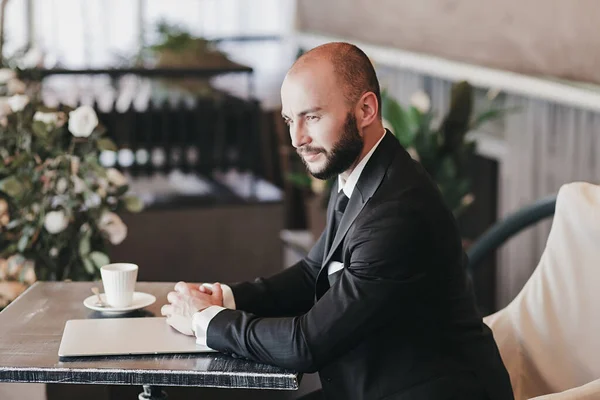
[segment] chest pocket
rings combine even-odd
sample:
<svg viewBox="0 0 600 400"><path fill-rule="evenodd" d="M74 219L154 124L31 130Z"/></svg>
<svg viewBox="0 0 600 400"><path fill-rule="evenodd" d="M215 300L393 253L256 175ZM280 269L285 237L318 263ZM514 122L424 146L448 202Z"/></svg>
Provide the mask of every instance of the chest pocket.
<svg viewBox="0 0 600 400"><path fill-rule="evenodd" d="M344 264L341 262L335 261L331 261L327 267L328 281L330 286L332 286L340 277L342 273L344 268Z"/></svg>

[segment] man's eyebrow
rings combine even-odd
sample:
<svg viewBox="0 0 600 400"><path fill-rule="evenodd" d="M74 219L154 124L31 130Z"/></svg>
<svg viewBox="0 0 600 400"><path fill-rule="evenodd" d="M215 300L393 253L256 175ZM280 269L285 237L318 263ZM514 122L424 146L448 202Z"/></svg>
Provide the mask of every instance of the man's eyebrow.
<svg viewBox="0 0 600 400"><path fill-rule="evenodd" d="M320 111L322 110L322 107L312 107L297 114L301 117L307 114ZM286 114L282 112L282 114L281 114L284 119L290 119Z"/></svg>

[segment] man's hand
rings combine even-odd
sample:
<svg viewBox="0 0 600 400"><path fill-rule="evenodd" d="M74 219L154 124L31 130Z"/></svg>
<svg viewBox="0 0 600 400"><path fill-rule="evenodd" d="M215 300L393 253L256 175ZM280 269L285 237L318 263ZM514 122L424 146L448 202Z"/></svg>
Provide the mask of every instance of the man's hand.
<svg viewBox="0 0 600 400"><path fill-rule="evenodd" d="M184 282L180 282L175 285L175 291L168 294L167 299L170 304L164 305L161 309L161 314L167 317L167 323L180 332L187 335L193 336L192 319L194 314L207 308L214 305L223 307L223 292L220 284L216 283L210 287L200 285L188 284Z"/></svg>

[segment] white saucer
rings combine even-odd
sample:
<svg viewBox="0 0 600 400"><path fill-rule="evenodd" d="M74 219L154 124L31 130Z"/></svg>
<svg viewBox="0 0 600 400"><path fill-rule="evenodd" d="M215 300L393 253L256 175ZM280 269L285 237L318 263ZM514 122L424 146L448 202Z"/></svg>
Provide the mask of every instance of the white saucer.
<svg viewBox="0 0 600 400"><path fill-rule="evenodd" d="M105 313L122 313L131 311L143 308L153 304L156 300L155 296L146 293L140 292L134 292L132 302L129 306L125 307L110 307L112 306L102 307L96 306L97 299L96 295L92 295L84 300L83 303L87 308ZM106 297L104 293L100 293L101 300L106 303Z"/></svg>

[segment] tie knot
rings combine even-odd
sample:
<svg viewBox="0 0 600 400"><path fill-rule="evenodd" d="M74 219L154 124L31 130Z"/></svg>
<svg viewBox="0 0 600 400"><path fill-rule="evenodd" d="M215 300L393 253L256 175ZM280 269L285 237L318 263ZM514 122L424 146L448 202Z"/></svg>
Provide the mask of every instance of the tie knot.
<svg viewBox="0 0 600 400"><path fill-rule="evenodd" d="M344 213L344 212L349 201L349 199L342 190L338 195L337 197L335 206L335 210L339 212Z"/></svg>

